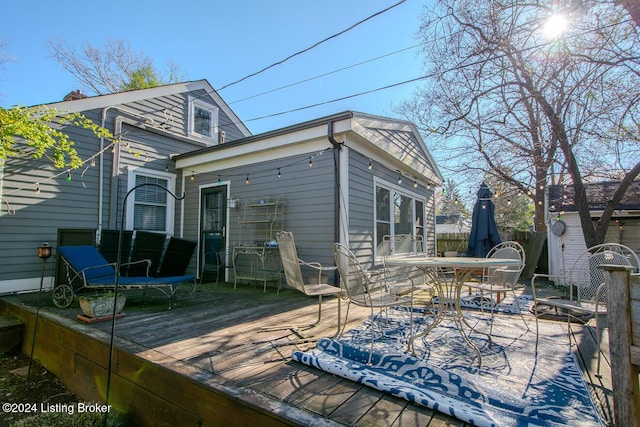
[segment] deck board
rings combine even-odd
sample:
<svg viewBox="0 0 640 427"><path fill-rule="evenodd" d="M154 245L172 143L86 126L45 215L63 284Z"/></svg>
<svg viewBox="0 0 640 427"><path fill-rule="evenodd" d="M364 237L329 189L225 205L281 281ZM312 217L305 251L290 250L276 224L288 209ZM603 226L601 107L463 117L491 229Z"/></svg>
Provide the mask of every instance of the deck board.
<svg viewBox="0 0 640 427"><path fill-rule="evenodd" d="M203 285L190 297L185 293L179 294L173 310L166 309L166 299L160 295L127 293L126 316L116 321L115 333L119 347L152 363L168 368L189 379L225 393L234 390L255 396L255 400L266 408L277 408L285 415L294 408L297 414L305 414L325 425L387 425L401 427L466 426L462 421L316 369L291 361L291 354L294 349L305 350L314 346L313 342L291 344L301 338L289 329L262 331L263 328L293 323L308 324L317 319L317 298L308 298L293 290L283 290L277 295L275 290L241 286L236 289L230 284L219 284L216 289L211 285ZM573 348L595 398L603 407L605 420L612 420L610 371L608 353L602 360L602 377L595 377L597 349L592 326L572 325L572 333L578 345ZM331 336L335 333L339 299L326 297L323 301L323 321L316 327L303 332L303 336ZM49 316L64 318L71 326L82 323L75 320L80 308L58 309L47 301L41 309ZM369 314L369 310L351 306L347 330L361 323ZM93 336L110 332L111 321L77 327ZM122 375L137 375L140 367L123 357L117 364ZM5 297L17 304L34 304L35 294ZM87 361L82 369L93 375L96 368ZM162 387L161 380L150 378L150 382ZM171 387L160 396L172 395ZM196 420L199 414L187 414ZM342 301L343 315L347 305ZM238 410L233 404L227 410ZM180 402L189 400L187 395Z"/></svg>

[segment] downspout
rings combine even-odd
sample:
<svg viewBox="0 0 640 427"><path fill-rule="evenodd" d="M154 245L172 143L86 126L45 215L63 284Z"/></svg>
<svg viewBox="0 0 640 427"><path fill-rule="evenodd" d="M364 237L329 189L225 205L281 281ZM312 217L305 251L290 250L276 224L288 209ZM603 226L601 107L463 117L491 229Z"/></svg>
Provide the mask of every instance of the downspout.
<svg viewBox="0 0 640 427"><path fill-rule="evenodd" d="M100 242L100 235L103 228L103 213L104 181L104 136L100 136L100 141L99 169L99 189L98 212L98 226L96 238L96 242ZM101 118L101 127L105 128L106 123L107 113L109 109L113 108L113 106L108 106L103 108ZM114 136L115 138L115 131Z"/></svg>
<svg viewBox="0 0 640 427"><path fill-rule="evenodd" d="M334 242L338 242L342 243L341 238L341 220L342 216L341 197L341 175L340 152L341 152L343 143L338 142L334 137L333 125L333 121L328 121L328 132L327 136L333 147L332 154L333 152L334 166L334 212L337 212L334 216ZM341 282L337 270L335 270L333 280L336 285Z"/></svg>
<svg viewBox="0 0 640 427"><path fill-rule="evenodd" d="M334 137L333 126L333 121L328 121L328 138L333 147L334 167L334 209L337 214L334 218L334 242L341 242L340 238L341 236L341 225L340 221L341 215L340 181L341 175L340 158L339 153L342 149L343 143L338 142Z"/></svg>

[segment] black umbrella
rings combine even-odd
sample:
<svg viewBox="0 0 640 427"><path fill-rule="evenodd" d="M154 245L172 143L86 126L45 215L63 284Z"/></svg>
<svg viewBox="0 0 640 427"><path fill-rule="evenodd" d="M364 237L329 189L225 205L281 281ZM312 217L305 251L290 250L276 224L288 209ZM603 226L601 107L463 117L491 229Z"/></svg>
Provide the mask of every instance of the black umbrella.
<svg viewBox="0 0 640 427"><path fill-rule="evenodd" d="M477 193L477 200L473 209L472 224L466 256L475 257L485 257L492 248L501 242L497 226L494 217L495 207L491 199L492 194L487 185L483 181Z"/></svg>

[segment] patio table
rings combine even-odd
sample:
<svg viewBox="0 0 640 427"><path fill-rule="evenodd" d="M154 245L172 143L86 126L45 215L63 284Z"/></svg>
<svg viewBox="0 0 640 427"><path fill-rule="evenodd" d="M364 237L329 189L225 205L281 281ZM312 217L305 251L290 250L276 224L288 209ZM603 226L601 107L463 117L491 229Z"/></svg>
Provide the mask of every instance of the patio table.
<svg viewBox="0 0 640 427"><path fill-rule="evenodd" d="M417 268L424 272L427 277L431 279L436 288L439 298L439 307L434 316L434 321L422 332L412 335L409 339L409 351L413 351L413 342L417 339L425 336L446 318L450 318L453 322L464 340L475 352L478 358L479 368L482 364L482 358L479 349L469 338L464 328L486 335L491 346L491 335L477 330L466 321L461 308L461 290L464 284L475 271L490 267L499 268L519 265L521 261L513 259L479 258L469 257L427 257L420 255L407 255L387 258L386 263L391 266L409 266Z"/></svg>

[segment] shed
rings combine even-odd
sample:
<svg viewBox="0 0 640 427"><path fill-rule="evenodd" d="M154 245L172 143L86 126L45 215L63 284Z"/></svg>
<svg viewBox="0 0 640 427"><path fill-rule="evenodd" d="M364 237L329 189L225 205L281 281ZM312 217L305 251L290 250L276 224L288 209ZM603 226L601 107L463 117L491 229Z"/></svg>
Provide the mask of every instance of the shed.
<svg viewBox="0 0 640 427"><path fill-rule="evenodd" d="M548 189L547 235L548 241L549 273L555 275L564 275L573 264L577 256L587 249L575 203L575 197L572 185L550 185ZM615 211L607 231L605 242L619 243L627 246L636 252L640 254L640 179L633 182ZM619 181L607 181L603 182L585 184L586 196L593 221L598 221L606 205L619 185Z"/></svg>

